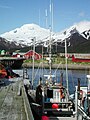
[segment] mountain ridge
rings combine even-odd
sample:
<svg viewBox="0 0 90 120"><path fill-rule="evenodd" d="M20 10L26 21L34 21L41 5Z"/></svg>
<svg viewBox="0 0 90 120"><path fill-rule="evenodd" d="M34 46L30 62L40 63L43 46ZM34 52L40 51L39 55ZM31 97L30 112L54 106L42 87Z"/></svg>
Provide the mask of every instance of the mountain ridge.
<svg viewBox="0 0 90 120"><path fill-rule="evenodd" d="M42 28L38 25L31 23L33 24L26 24L22 26L19 28L14 29L14 30L7 32L1 35L0 36L5 39L6 42L11 44L11 43L15 44L15 48L20 48L30 46L33 44L33 39L36 38L35 45L36 43L36 46L40 45L44 45L44 47L47 47L48 45L48 43L50 39L50 30L48 29ZM71 44L69 49L74 48L75 48L77 44L78 45L82 44L83 42L87 42L87 40L90 40L90 21L83 21L79 23L76 23L68 28L62 31L57 33L51 32L52 46L56 46L54 45L57 44L59 50L60 47L59 44L64 42L65 40L65 39L71 43L69 44Z"/></svg>

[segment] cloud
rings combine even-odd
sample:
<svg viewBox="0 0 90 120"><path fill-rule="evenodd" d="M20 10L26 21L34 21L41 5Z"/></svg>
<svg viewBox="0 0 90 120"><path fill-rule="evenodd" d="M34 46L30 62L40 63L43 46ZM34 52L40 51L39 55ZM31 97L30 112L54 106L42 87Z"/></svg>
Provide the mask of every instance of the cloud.
<svg viewBox="0 0 90 120"><path fill-rule="evenodd" d="M10 9L12 7L0 5L0 8L6 9Z"/></svg>
<svg viewBox="0 0 90 120"><path fill-rule="evenodd" d="M84 17L85 15L85 13L84 12L80 12L78 15L81 17Z"/></svg>

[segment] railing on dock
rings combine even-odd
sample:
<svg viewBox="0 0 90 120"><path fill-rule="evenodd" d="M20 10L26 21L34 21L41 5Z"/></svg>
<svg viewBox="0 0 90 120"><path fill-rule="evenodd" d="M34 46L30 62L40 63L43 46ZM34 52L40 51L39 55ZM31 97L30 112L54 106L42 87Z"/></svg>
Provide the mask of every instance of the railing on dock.
<svg viewBox="0 0 90 120"><path fill-rule="evenodd" d="M31 108L30 107L29 101L28 100L27 95L25 91L24 84L23 87L22 91L24 103L26 115L27 116L27 120L34 120L34 119Z"/></svg>

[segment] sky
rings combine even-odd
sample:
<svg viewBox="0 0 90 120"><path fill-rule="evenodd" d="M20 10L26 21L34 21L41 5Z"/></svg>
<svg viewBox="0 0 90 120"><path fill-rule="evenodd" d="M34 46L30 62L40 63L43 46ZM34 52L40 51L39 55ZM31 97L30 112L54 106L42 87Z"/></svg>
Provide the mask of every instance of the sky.
<svg viewBox="0 0 90 120"><path fill-rule="evenodd" d="M68 28L74 24L83 21L90 21L90 0L0 0L0 34L2 34L6 32L10 31L16 28L18 28L25 24L33 24L31 23L37 24L44 28L48 29L50 27L51 23L51 17L50 1L52 1L53 5L53 17L52 21L53 21L52 27L53 25L52 30L55 32L59 32L65 29L66 28ZM46 11L48 12L45 12Z"/></svg>

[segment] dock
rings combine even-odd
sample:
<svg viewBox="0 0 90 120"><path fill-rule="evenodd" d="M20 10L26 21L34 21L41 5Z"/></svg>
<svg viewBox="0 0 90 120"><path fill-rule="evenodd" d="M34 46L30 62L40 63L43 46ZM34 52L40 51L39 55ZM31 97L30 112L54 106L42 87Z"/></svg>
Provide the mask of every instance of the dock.
<svg viewBox="0 0 90 120"><path fill-rule="evenodd" d="M31 110L30 106L29 108L29 103L25 92L24 87L22 83L23 83L21 79L19 78L14 78L10 80L6 79L8 80L3 80L3 81L0 85L0 120L34 120L33 117Z"/></svg>

